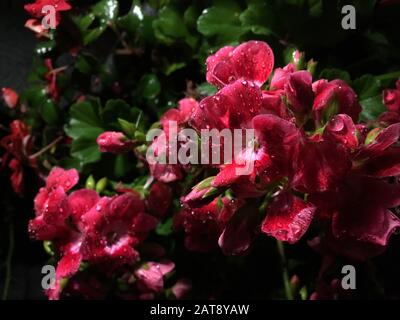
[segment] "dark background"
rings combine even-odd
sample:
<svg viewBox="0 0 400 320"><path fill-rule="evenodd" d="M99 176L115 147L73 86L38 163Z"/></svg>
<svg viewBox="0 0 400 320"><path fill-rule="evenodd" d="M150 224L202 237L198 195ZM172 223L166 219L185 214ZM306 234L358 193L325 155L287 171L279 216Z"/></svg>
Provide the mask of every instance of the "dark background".
<svg viewBox="0 0 400 320"><path fill-rule="evenodd" d="M13 252L11 282L8 297L10 299L44 299L41 290L41 268L47 259L41 248L42 243L30 241L26 227L32 213L31 203L27 203L16 197L11 190L8 176L4 173L0 175L0 270L0 288L2 293L4 283L6 258L9 246L9 236L10 216L14 218L14 248ZM29 18L23 9L23 5L30 1L14 0L0 0L0 87L10 87L20 93L27 85L26 79L32 63L35 40L34 33L24 27L25 21ZM1 123L6 123L5 119L1 119Z"/></svg>

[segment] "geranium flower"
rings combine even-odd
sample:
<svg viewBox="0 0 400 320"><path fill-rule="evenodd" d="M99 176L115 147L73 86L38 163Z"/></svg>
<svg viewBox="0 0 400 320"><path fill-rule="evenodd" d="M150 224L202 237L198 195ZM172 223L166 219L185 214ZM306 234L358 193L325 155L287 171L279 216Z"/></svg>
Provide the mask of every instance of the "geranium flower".
<svg viewBox="0 0 400 320"><path fill-rule="evenodd" d="M350 116L354 122L357 122L360 113L362 109L358 101L357 96L353 89L345 82L341 80L335 80L329 81L322 79L313 83L313 90L315 94L315 97L313 105L313 117L318 124L325 124L334 114L346 114Z"/></svg>
<svg viewBox="0 0 400 320"><path fill-rule="evenodd" d="M29 132L29 128L22 120L15 120L10 123L10 134L4 137L0 141L0 146L4 148L6 151L2 157L2 163L0 170L2 170L7 163L12 172L11 179L12 186L14 191L17 195L22 196L24 189L24 183L23 164L27 164L31 166L35 166L36 160L29 157L33 146L33 139Z"/></svg>
<svg viewBox="0 0 400 320"><path fill-rule="evenodd" d="M160 218L164 218L167 213L172 202L172 190L168 185L158 181L152 184L149 194L146 200L146 205L149 212Z"/></svg>
<svg viewBox="0 0 400 320"><path fill-rule="evenodd" d="M163 133L159 136L155 138L149 148L155 157L159 158L165 155L166 163L162 163L156 159L152 159L148 158L147 160L151 174L154 178L165 183L167 183L182 179L185 171L185 167L178 163L169 163L169 147L170 139L169 135L170 127L170 123L173 122L176 127L177 131L184 127L191 117L192 113L198 106L198 102L192 98L186 98L179 100L177 109L170 109L161 117L160 122L163 128ZM177 148L179 149L184 142L179 142Z"/></svg>
<svg viewBox="0 0 400 320"><path fill-rule="evenodd" d="M138 280L138 285L139 289L142 293L159 293L163 289L164 285L164 276L171 272L175 267L174 263L170 261L154 262L150 261L138 268L134 273Z"/></svg>
<svg viewBox="0 0 400 320"><path fill-rule="evenodd" d="M274 64L274 56L271 48L265 42L259 41L248 41L236 47L227 46L220 49L215 54L208 57L206 61L207 69L207 73L206 78L209 83L217 86L218 87L222 87L236 80L243 79L250 81L259 87L260 87L265 83L272 71Z"/></svg>
<svg viewBox="0 0 400 320"><path fill-rule="evenodd" d="M325 240L327 245L330 250L354 260L364 260L374 256L383 252L387 245L390 237L396 229L400 227L400 219L392 212L388 209L400 206L400 186L395 184L390 184L384 181L374 178L358 175L350 175L338 190L329 194L315 194L310 197L310 201L316 205L319 209L325 211L318 213L325 217L330 217L332 224L332 228Z"/></svg>
<svg viewBox="0 0 400 320"><path fill-rule="evenodd" d="M33 3L32 3L24 5L24 9L33 17L37 19L40 19L46 15L46 13L43 13L42 10L43 7L48 5L53 6L56 12L56 26L60 23L61 19L61 17L60 12L65 11L71 10L72 8L68 2L67 0L37 0Z"/></svg>
<svg viewBox="0 0 400 320"><path fill-rule="evenodd" d="M70 216L70 209L68 199L67 192L77 184L79 179L78 173L75 169L65 170L58 167L54 167L47 178L45 187L41 188L34 201L36 218L29 222L29 231L32 237L39 240L51 240L64 237L68 230L65 220Z"/></svg>
<svg viewBox="0 0 400 320"><path fill-rule="evenodd" d="M288 192L282 192L273 198L266 210L267 214L265 219L262 224L261 230L265 233L281 241L286 241L290 243L296 243L304 235L312 221L316 210L316 208L313 204L308 203Z"/></svg>
<svg viewBox="0 0 400 320"><path fill-rule="evenodd" d="M86 260L97 262L108 262L110 268L116 267L127 262L131 264L139 258L138 252L133 247L144 239L149 231L153 229L157 225L157 220L144 212L145 209L144 204L137 194L131 193L127 193L111 198L105 197L101 198L94 206L81 217L83 223L85 236L82 245L81 252Z"/></svg>
<svg viewBox="0 0 400 320"><path fill-rule="evenodd" d="M396 83L396 89L388 89L384 90L382 94L383 98L383 102L388 110L379 116L379 121L388 125L400 122L400 78Z"/></svg>
<svg viewBox="0 0 400 320"><path fill-rule="evenodd" d="M208 203L199 205L195 207L193 206L185 205L183 209L178 214L174 216L174 226L176 230L183 229L185 233L185 247L190 251L208 252L218 248L218 239L223 231L227 223L238 207L237 201L232 201L227 198L216 198Z"/></svg>

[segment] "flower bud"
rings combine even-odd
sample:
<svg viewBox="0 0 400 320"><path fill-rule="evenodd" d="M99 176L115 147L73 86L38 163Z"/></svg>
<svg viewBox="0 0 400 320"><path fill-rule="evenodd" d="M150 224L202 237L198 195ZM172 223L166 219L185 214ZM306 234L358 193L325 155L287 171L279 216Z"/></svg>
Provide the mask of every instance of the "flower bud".
<svg viewBox="0 0 400 320"><path fill-rule="evenodd" d="M129 140L122 132L116 132L108 131L99 135L97 139L97 143L101 152L119 153L123 153L129 151L133 145L133 141Z"/></svg>

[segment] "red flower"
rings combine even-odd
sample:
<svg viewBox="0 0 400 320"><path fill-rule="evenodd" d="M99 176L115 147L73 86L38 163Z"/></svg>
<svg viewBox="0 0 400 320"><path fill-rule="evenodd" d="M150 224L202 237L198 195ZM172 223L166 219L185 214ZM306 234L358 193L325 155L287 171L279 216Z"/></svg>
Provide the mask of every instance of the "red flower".
<svg viewBox="0 0 400 320"><path fill-rule="evenodd" d="M190 126L199 131L202 129L216 129L221 130L226 128L230 129L251 128L251 124L252 118L260 112L262 104L262 92L254 83L249 80L238 80L224 87L213 96L203 99L193 113L189 122Z"/></svg>
<svg viewBox="0 0 400 320"><path fill-rule="evenodd" d="M2 88L2 97L5 103L8 107L12 109L16 107L18 103L19 99L19 97L17 93L13 90L11 88L7 88L6 87Z"/></svg>
<svg viewBox="0 0 400 320"><path fill-rule="evenodd" d="M0 144L6 151L2 158L2 165L0 170L4 168L10 158L11 159L8 165L12 172L11 181L14 192L20 196L23 196L24 186L23 163L27 164L31 166L35 166L35 159L29 158L33 144L33 140L29 132L29 128L22 120L15 120L10 123L10 127L11 133L0 140Z"/></svg>
<svg viewBox="0 0 400 320"><path fill-rule="evenodd" d="M287 192L283 192L274 197L267 209L267 215L263 223L261 228L263 232L281 241L286 241L290 243L295 243L304 235L313 219L316 207L310 203L308 203L297 197Z"/></svg>
<svg viewBox="0 0 400 320"><path fill-rule="evenodd" d="M138 285L139 289L142 293L146 293L150 292L157 293L161 291L164 286L164 282L163 277L174 269L175 266L173 262L167 261L162 262L149 262L144 265L135 271L135 274L138 280Z"/></svg>
<svg viewBox="0 0 400 320"><path fill-rule="evenodd" d="M208 204L204 204L196 207L185 205L179 214L174 217L174 224L176 229L184 228L185 233L185 247L190 251L208 252L217 248L218 246L218 240L226 224L237 208L237 202L224 198L216 198Z"/></svg>
<svg viewBox="0 0 400 320"><path fill-rule="evenodd" d="M178 163L179 164L168 163L169 157L170 129L170 122L174 122L178 131L188 122L193 112L198 106L198 102L192 98L184 98L179 101L178 105L178 109L170 109L162 116L160 121L163 127L163 132L161 136L156 137L150 147L150 149L156 157L160 157L165 154L166 163L162 163L156 159L148 158L148 163L150 170L152 176L158 180L167 183L179 180L183 177L185 167ZM179 142L177 147L179 148L185 142Z"/></svg>
<svg viewBox="0 0 400 320"><path fill-rule="evenodd" d="M367 137L367 144L362 145L357 153L354 157L355 169L367 175L382 178L396 176L400 175L400 147L396 145L400 136L400 123L396 123L382 130L379 129L371 131ZM372 135L376 135L373 140L368 137Z"/></svg>
<svg viewBox="0 0 400 320"><path fill-rule="evenodd" d="M46 181L45 187L41 188L35 199L35 208L36 218L30 221L29 226L29 231L32 237L39 240L51 240L64 237L68 230L65 220L69 217L70 213L68 198L66 192L72 188L77 184L79 177L76 169L66 170L56 167L51 170L51 171Z"/></svg>
<svg viewBox="0 0 400 320"><path fill-rule="evenodd" d="M37 0L33 3L24 5L24 9L32 16L35 18L39 19L45 16L47 14L42 12L42 8L47 5L49 5L53 6L56 12L56 26L60 23L61 19L60 12L63 11L67 11L71 9L72 7L68 4L67 0Z"/></svg>
<svg viewBox="0 0 400 320"><path fill-rule="evenodd" d="M99 135L97 139L97 143L101 152L108 152L118 154L127 152L131 150L133 146L133 141L128 139L122 132L106 131Z"/></svg>
<svg viewBox="0 0 400 320"><path fill-rule="evenodd" d="M230 46L224 47L216 52L215 54L208 57L206 62L207 68L207 73L206 77L208 82L219 87L222 87L236 80L243 79L254 82L260 88L266 81L271 73L274 63L274 56L272 50L265 42L257 41L248 41L234 48Z"/></svg>
<svg viewBox="0 0 400 320"><path fill-rule="evenodd" d="M146 205L150 213L151 213L160 218L164 218L167 213L172 202L172 190L168 185L158 181L153 183L150 189L150 193L146 200Z"/></svg>
<svg viewBox="0 0 400 320"><path fill-rule="evenodd" d="M383 101L388 111L385 112L380 115L379 120L381 122L385 124L392 124L400 122L400 78L396 83L396 89L388 89L383 91Z"/></svg>
<svg viewBox="0 0 400 320"><path fill-rule="evenodd" d="M295 66L292 62L282 69L280 68L276 69L273 78L272 77L270 88L273 90L277 90L281 97L285 97L290 108L301 120L308 112L311 108L313 102L314 94L312 88L312 75L307 71L301 70L297 72Z"/></svg>
<svg viewBox="0 0 400 320"><path fill-rule="evenodd" d="M357 136L357 129L351 118L345 114L340 114L333 117L328 123L324 130L323 134L324 140L327 140L335 142L344 146L349 150L353 150L357 148L359 143Z"/></svg>
<svg viewBox="0 0 400 320"><path fill-rule="evenodd" d="M270 89L273 90L283 90L286 84L288 83L290 75L296 71L296 66L292 63L287 64L284 68L279 68L275 69L274 74L271 80Z"/></svg>
<svg viewBox="0 0 400 320"><path fill-rule="evenodd" d="M389 111L393 111L399 113L400 113L400 78L396 83L396 89L388 89L383 91L383 101L386 107Z"/></svg>
<svg viewBox="0 0 400 320"><path fill-rule="evenodd" d="M381 253L386 247L391 234L400 226L400 219L392 212L389 209L400 205L400 186L395 184L389 184L381 180L374 178L356 175L350 175L337 192L326 197L324 194L311 196L310 201L327 211L322 215L331 217L332 221L332 229L330 235L328 233L327 243L330 249L339 254L346 256L351 259L358 260L364 260Z"/></svg>
<svg viewBox="0 0 400 320"><path fill-rule="evenodd" d="M157 225L157 220L144 212L144 204L137 194L131 193L127 193L111 198L105 197L101 198L90 210L83 214L81 218L84 228L85 237L82 243L81 252L86 260L97 262L108 262L111 269L126 263L132 264L140 257L134 247L134 246L144 239L149 231L153 229Z"/></svg>
<svg viewBox="0 0 400 320"><path fill-rule="evenodd" d="M313 105L313 116L318 124L325 124L333 115L341 113L342 114L346 114L350 116L354 122L357 122L361 111L361 107L357 99L357 96L353 89L342 80L334 80L329 82L323 79L313 83L313 88L315 95L315 99Z"/></svg>

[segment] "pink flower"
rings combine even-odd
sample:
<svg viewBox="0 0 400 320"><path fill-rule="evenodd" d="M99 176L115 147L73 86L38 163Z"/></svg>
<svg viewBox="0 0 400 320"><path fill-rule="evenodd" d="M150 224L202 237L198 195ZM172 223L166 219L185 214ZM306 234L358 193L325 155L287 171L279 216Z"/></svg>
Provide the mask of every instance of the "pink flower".
<svg viewBox="0 0 400 320"><path fill-rule="evenodd" d="M122 132L106 131L99 135L97 139L97 143L101 152L108 152L117 154L119 153L123 153L127 152L132 149L133 145L133 141L129 140Z"/></svg>
<svg viewBox="0 0 400 320"><path fill-rule="evenodd" d="M144 212L144 204L137 194L129 193L111 198L105 197L101 198L89 211L82 215L81 219L83 223L85 237L82 243L81 251L85 259L98 263L107 262L110 269L121 265L125 263L131 264L138 260L139 256L134 246L144 239L149 231L155 228L157 220Z"/></svg>
<svg viewBox="0 0 400 320"><path fill-rule="evenodd" d="M149 262L144 265L135 271L135 274L138 279L139 283L138 285L140 290L142 293L147 292L151 292L158 293L163 289L164 285L164 279L163 281L164 276L171 272L175 266L173 262L169 261L158 262Z"/></svg>

